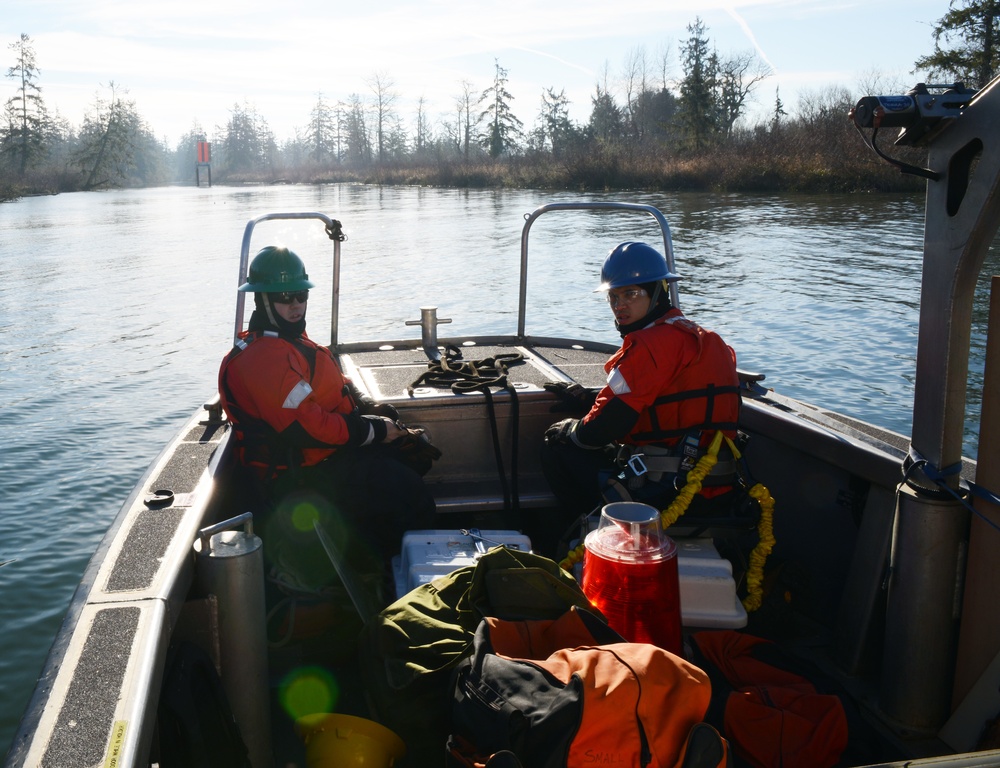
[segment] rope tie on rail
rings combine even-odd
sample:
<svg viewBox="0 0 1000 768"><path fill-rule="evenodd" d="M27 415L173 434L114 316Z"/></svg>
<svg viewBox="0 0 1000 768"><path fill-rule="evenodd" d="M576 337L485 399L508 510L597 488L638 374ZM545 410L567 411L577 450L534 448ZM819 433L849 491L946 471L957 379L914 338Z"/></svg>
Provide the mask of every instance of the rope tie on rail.
<svg viewBox="0 0 1000 768"><path fill-rule="evenodd" d="M991 520L974 507L967 498L970 494L994 505L1000 506L1000 495L993 491L975 483L961 478L962 462L960 461L941 469L932 464L911 445L903 469L903 475L900 485L909 484L911 475L918 470L939 488L942 493L952 497L995 530L1000 531L1000 525ZM959 477L958 489L953 488L947 481L955 476Z"/></svg>

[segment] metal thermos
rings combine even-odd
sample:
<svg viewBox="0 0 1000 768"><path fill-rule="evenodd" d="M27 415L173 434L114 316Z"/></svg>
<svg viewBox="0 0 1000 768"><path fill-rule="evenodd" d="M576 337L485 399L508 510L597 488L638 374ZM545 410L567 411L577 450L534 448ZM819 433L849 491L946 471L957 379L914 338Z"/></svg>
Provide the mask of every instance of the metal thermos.
<svg viewBox="0 0 1000 768"><path fill-rule="evenodd" d="M252 533L252 514L248 512L200 531L196 542L198 586L202 593L215 595L218 607L220 663L223 686L247 748L253 768L273 768L270 723L263 552L261 539Z"/></svg>

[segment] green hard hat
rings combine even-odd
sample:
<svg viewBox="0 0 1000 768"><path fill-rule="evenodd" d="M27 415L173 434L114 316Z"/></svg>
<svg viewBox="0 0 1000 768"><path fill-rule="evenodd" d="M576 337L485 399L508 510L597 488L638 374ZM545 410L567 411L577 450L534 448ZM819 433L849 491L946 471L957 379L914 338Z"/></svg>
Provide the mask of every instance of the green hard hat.
<svg viewBox="0 0 1000 768"><path fill-rule="evenodd" d="M309 279L303 262L296 254L285 247L268 246L261 249L250 263L247 281L237 289L242 292L272 293L305 290L315 286Z"/></svg>

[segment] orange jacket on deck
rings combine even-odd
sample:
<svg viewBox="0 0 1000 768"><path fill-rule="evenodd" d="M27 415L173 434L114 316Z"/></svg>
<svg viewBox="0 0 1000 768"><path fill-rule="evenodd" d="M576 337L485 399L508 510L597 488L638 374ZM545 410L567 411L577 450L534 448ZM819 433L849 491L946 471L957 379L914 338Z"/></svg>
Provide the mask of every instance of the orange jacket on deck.
<svg viewBox="0 0 1000 768"><path fill-rule="evenodd" d="M627 334L620 349L605 365L609 383L598 393L595 404L582 422L588 423L615 397L640 414L634 428L619 441L628 444L655 444L672 447L687 432L693 429L704 430L702 445L710 441L716 430L722 429L728 436L735 437L740 404L735 353L718 334L704 329L686 318L675 308L649 326Z"/></svg>

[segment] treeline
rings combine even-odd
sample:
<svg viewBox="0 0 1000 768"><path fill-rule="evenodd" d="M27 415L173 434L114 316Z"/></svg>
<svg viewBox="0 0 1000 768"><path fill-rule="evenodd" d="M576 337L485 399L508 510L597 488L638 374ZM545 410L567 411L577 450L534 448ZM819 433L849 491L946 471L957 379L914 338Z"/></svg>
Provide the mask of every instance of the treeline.
<svg viewBox="0 0 1000 768"><path fill-rule="evenodd" d="M349 181L470 187L520 187L590 190L622 189L829 192L917 190L924 182L902 174L867 150L847 115L862 94L899 91L907 86L872 79L853 93L840 86L802 97L794 109L786 108L776 88L767 116L752 125L747 119L747 106L771 74L755 53L720 55L712 45L705 25L697 18L679 45L680 81L667 80L667 54L653 61L641 48L631 53L617 78L605 73L591 97L591 113L585 125L570 120L566 93L546 88L530 128L515 113L505 68L495 61L492 81L482 90L465 80L455 98L452 114L432 122L421 99L414 115L403 117L392 79L380 72L369 78L367 92L333 104L320 95L294 137L279 141L252 103L233 104L228 121L209 132L197 124L173 147L164 146L122 87L111 82L95 100L79 127L73 126L45 103L31 39L25 33L9 47L15 58L6 75L16 82L15 94L5 102L0 134L0 201L28 194L194 182L197 142L212 143L212 183L316 183ZM969 14L991 14L1000 1L953 2L952 9L935 30L935 52L916 63L931 76L962 75L975 86L991 78L997 54L995 15L978 27L985 39L961 37L963 58L941 44L969 29Z"/></svg>

